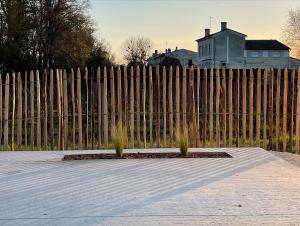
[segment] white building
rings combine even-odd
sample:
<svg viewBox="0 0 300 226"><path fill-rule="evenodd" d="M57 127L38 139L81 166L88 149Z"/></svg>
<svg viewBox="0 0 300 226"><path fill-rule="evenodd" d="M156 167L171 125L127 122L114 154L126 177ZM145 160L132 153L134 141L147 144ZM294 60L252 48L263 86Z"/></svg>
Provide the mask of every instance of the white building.
<svg viewBox="0 0 300 226"><path fill-rule="evenodd" d="M290 57L290 48L277 40L246 40L247 35L241 33L228 28L226 22L222 22L220 31L210 35L210 29L205 29L205 36L195 41L198 43L198 51L199 65L209 67L220 67L224 66L229 67L230 65L234 68L241 67L271 67L282 68L287 67L289 68L300 65L300 60Z"/></svg>

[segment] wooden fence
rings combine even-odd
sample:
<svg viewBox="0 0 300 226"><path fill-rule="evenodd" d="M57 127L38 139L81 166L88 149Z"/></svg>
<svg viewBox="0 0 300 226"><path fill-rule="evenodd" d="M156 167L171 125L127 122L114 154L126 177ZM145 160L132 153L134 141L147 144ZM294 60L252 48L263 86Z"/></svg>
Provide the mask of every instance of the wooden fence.
<svg viewBox="0 0 300 226"><path fill-rule="evenodd" d="M128 68L127 67L100 68L88 70L59 69L8 74L1 76L0 83L2 90L0 94L0 142L3 150L19 150L80 149L101 148L112 147L110 143L112 128L121 122L128 135L128 147L167 147L176 146L175 133L186 125L189 129L191 147L220 147L258 146L274 150L300 150L300 70L255 69L228 69L172 68L158 67Z"/></svg>

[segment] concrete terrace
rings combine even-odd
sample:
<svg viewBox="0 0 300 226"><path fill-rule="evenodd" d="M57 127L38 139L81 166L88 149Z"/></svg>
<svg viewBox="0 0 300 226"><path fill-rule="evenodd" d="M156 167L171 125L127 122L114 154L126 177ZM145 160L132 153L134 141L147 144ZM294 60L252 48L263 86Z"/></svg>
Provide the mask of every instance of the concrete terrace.
<svg viewBox="0 0 300 226"><path fill-rule="evenodd" d="M271 153L258 148L251 148L231 149L218 149L227 152L235 158L228 159L166 159L124 160L95 160L62 162L61 159L65 153L80 153L79 151L69 152L0 152L0 225L153 225L262 225L300 225L300 169ZM217 149L204 149L209 152ZM92 153L97 151L84 151Z"/></svg>

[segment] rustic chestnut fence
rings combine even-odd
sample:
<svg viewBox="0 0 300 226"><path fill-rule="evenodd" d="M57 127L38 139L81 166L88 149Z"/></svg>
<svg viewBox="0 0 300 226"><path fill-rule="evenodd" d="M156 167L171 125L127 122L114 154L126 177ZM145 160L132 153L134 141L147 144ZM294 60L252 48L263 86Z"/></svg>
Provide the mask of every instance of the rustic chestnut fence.
<svg viewBox="0 0 300 226"><path fill-rule="evenodd" d="M128 135L128 147L167 147L176 146L175 133L184 126L188 127L191 141L190 145L194 147L221 147L258 146L274 150L300 150L300 70L255 69L224 69L188 68L142 67L130 68L118 66L110 68L84 69L59 69L7 74L1 76L0 83L1 90L0 95L0 142L2 150L35 150L104 148L111 147L111 131L118 123L122 123Z"/></svg>

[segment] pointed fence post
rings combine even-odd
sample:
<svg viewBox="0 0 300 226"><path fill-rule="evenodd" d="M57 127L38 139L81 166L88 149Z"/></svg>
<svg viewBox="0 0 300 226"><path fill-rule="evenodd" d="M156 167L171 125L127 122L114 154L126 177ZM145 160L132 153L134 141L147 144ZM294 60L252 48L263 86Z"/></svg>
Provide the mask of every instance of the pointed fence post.
<svg viewBox="0 0 300 226"><path fill-rule="evenodd" d="M9 74L6 74L5 87L5 94L4 117L4 142L5 148L8 148L8 136L9 130L8 132L9 118L9 87L10 89L9 85L10 83Z"/></svg>
<svg viewBox="0 0 300 226"><path fill-rule="evenodd" d="M214 74L214 70L212 67L210 70L210 79L209 100L209 133L210 145L212 145L214 141L214 126L213 128L214 123L213 119L214 109L213 104L214 106Z"/></svg>
<svg viewBox="0 0 300 226"><path fill-rule="evenodd" d="M50 81L49 92L50 110L49 114L50 118L50 139L51 149L54 149L54 116L54 92L53 69L51 69L50 72Z"/></svg>
<svg viewBox="0 0 300 226"><path fill-rule="evenodd" d="M236 76L236 123L235 121L236 125L236 147L239 147L240 131L240 70L238 67L236 74L237 78Z"/></svg>
<svg viewBox="0 0 300 226"><path fill-rule="evenodd" d="M15 88L15 73L13 73L12 76L12 110L11 127L11 150L14 151L14 146L15 140L14 142L15 136L15 132L14 134L15 126L15 97L16 93Z"/></svg>
<svg viewBox="0 0 300 226"><path fill-rule="evenodd" d="M207 77L208 77L207 73L207 69L205 66L204 70L203 87L203 99L202 103L203 107L202 118L202 144L204 148L206 145L206 133L207 115Z"/></svg>
<svg viewBox="0 0 300 226"><path fill-rule="evenodd" d="M281 85L281 70L279 67L277 70L277 80L276 84L277 88L276 93L276 126L275 130L276 144L276 151L279 151L280 145L279 146L280 138L280 108L281 91L280 93Z"/></svg>
<svg viewBox="0 0 300 226"><path fill-rule="evenodd" d="M37 97L37 149L40 150L41 150L41 102L40 85L40 81L39 72L37 69L36 74L36 81Z"/></svg>
<svg viewBox="0 0 300 226"><path fill-rule="evenodd" d="M34 118L35 116L34 111L35 113L34 106L34 74L32 70L30 73L30 122L31 128L30 133L30 140L31 148L34 148L35 141L35 133Z"/></svg>
<svg viewBox="0 0 300 226"><path fill-rule="evenodd" d="M257 72L257 92L256 96L257 100L256 105L256 145L259 146L260 146L260 137L261 119L261 69L259 68Z"/></svg>
<svg viewBox="0 0 300 226"><path fill-rule="evenodd" d="M285 153L286 149L286 142L287 124L287 113L288 89L288 70L286 67L284 70L284 84L283 89L284 87L283 102L283 129L282 134L283 150Z"/></svg>
<svg viewBox="0 0 300 226"><path fill-rule="evenodd" d="M166 147L166 138L167 122L167 111L166 94L167 92L166 91L167 87L166 89L166 69L164 65L163 67L163 139L164 147Z"/></svg>
<svg viewBox="0 0 300 226"><path fill-rule="evenodd" d="M43 119L43 134L44 142L43 140L44 145L44 149L48 150L46 149L48 149L47 145L48 147L48 113L47 106L48 108L47 99L47 94L48 78L48 74L46 70L44 70L44 81L43 94L44 102L43 100L44 105L43 110L44 110Z"/></svg>
<svg viewBox="0 0 300 226"><path fill-rule="evenodd" d="M249 88L249 140L251 145L253 141L253 110L253 99L254 95L253 94L254 78L253 70L251 67L250 71L250 75Z"/></svg>
<svg viewBox="0 0 300 226"><path fill-rule="evenodd" d="M152 72L152 68L153 67L149 66L149 124L150 140L150 147L154 146L153 145L153 87Z"/></svg>
<svg viewBox="0 0 300 226"><path fill-rule="evenodd" d="M17 145L20 146L22 145L22 97L23 99L22 92L22 84L21 73L18 73L18 92L18 98L17 121Z"/></svg>
<svg viewBox="0 0 300 226"><path fill-rule="evenodd" d="M229 77L228 92L229 104L229 144L230 148L232 146L233 136L233 93L232 89L233 73L232 67L230 67L229 72Z"/></svg>
<svg viewBox="0 0 300 226"><path fill-rule="evenodd" d="M264 76L263 95L263 147L266 148L267 148L267 111L268 107L267 102L268 95L267 93L268 77L268 71L265 67L264 72Z"/></svg>
<svg viewBox="0 0 300 226"><path fill-rule="evenodd" d="M101 146L101 141L102 143L101 136L101 95L102 97L101 93L102 89L101 91L101 70L99 66L97 69L97 109L98 113L97 117L98 123L97 121L98 128L98 132L97 130L98 136L98 146Z"/></svg>
<svg viewBox="0 0 300 226"><path fill-rule="evenodd" d="M226 126L226 94L226 70L224 66L222 69L222 77L223 77L221 90L222 90L222 122L222 132L223 142L222 142L224 147L226 147L226 140L227 136L226 131L227 131Z"/></svg>
<svg viewBox="0 0 300 226"><path fill-rule="evenodd" d="M174 67L170 66L169 71L169 129L170 141L170 145L172 145L173 141L173 119L174 121L173 116L174 118L173 113L173 68Z"/></svg>

